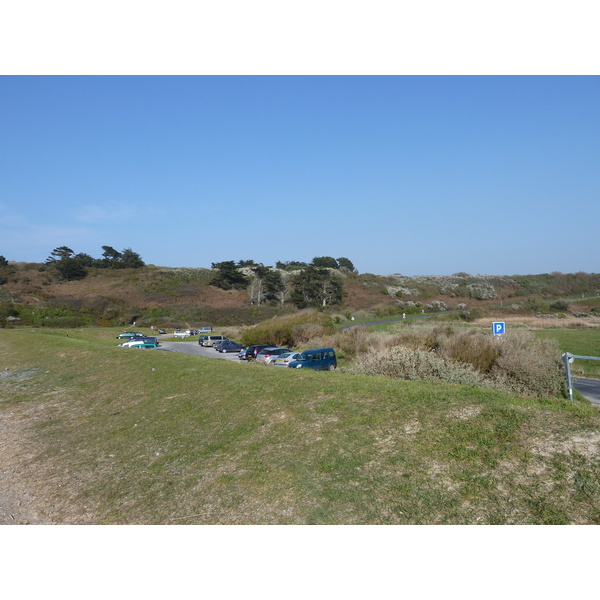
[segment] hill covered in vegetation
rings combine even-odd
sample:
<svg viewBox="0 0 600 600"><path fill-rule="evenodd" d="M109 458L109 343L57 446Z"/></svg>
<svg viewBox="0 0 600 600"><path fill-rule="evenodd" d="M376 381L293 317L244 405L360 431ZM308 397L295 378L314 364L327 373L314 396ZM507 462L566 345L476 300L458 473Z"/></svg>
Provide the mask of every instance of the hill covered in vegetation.
<svg viewBox="0 0 600 600"><path fill-rule="evenodd" d="M131 265L122 259L140 258L132 251L119 253L111 249L110 256L86 262L85 272L74 278L66 277L60 263L65 257L55 256L43 263L0 261L0 326L23 325L46 326L124 326L134 323L160 326L201 325L251 325L274 316L292 313L303 308L314 308L338 315L339 319L398 316L429 312L455 312L468 321L482 315L493 308L494 314L587 315L600 311L600 275L587 273L496 276L459 273L453 275L409 277L398 274L385 276L356 272L350 260L316 256L311 263L288 262L269 267L250 261L213 263L211 268L175 268L146 265L140 259ZM65 259L72 260L77 256L68 255Z"/></svg>

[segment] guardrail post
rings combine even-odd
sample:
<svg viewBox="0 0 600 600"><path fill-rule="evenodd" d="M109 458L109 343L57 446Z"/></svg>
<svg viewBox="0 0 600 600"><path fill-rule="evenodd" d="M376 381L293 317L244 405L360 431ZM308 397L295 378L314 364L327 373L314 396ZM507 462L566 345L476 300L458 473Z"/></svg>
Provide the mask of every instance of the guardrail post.
<svg viewBox="0 0 600 600"><path fill-rule="evenodd" d="M573 389L571 375L570 364L573 363L574 359L595 360L600 360L600 357L596 357L579 355L574 355L567 352L562 355L561 359L565 363L566 369L567 379L567 383L569 398L572 402L573 398Z"/></svg>
<svg viewBox="0 0 600 600"><path fill-rule="evenodd" d="M564 363L566 368L567 384L568 396L570 401L573 401L573 394L571 373L570 366L573 361L573 355L569 353L564 353L561 358Z"/></svg>

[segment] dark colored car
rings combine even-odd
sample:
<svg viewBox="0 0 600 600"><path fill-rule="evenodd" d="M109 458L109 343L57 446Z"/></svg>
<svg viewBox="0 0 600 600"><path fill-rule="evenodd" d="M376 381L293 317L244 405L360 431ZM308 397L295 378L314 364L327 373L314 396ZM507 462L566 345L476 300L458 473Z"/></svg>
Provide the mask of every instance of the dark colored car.
<svg viewBox="0 0 600 600"><path fill-rule="evenodd" d="M227 341L221 342L215 349L222 353L233 352L239 352L245 348L244 346L228 339Z"/></svg>
<svg viewBox="0 0 600 600"><path fill-rule="evenodd" d="M322 348L318 349L307 350L303 352L298 360L289 363L288 368L307 368L315 370L334 370L337 365L337 360L335 352L333 348Z"/></svg>
<svg viewBox="0 0 600 600"><path fill-rule="evenodd" d="M265 348L272 347L272 345L266 344L262 344L260 345L253 345L248 347L243 355L240 355L240 359L245 360L254 360L260 351Z"/></svg>

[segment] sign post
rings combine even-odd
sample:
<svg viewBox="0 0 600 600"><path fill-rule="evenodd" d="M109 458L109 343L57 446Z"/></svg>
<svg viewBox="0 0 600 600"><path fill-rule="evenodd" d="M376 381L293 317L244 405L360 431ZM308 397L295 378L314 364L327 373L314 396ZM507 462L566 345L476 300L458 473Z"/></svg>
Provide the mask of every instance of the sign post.
<svg viewBox="0 0 600 600"><path fill-rule="evenodd" d="M493 334L496 336L500 336L505 334L506 332L505 322L495 322L492 324Z"/></svg>

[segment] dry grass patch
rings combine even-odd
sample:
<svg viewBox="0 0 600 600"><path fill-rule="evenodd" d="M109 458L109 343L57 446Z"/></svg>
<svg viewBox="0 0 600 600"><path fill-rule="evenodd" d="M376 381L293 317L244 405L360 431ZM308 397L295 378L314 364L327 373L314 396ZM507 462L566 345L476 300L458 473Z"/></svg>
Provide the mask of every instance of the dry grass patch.
<svg viewBox="0 0 600 600"><path fill-rule="evenodd" d="M565 316L564 318L541 318L534 315L512 316L503 315L502 317L494 320L503 320L507 325L507 330L509 326L516 327L526 327L532 329L547 329L559 327L562 328L591 328L595 329L600 328L600 316L584 317ZM491 317L477 319L473 322L487 329L491 329Z"/></svg>

